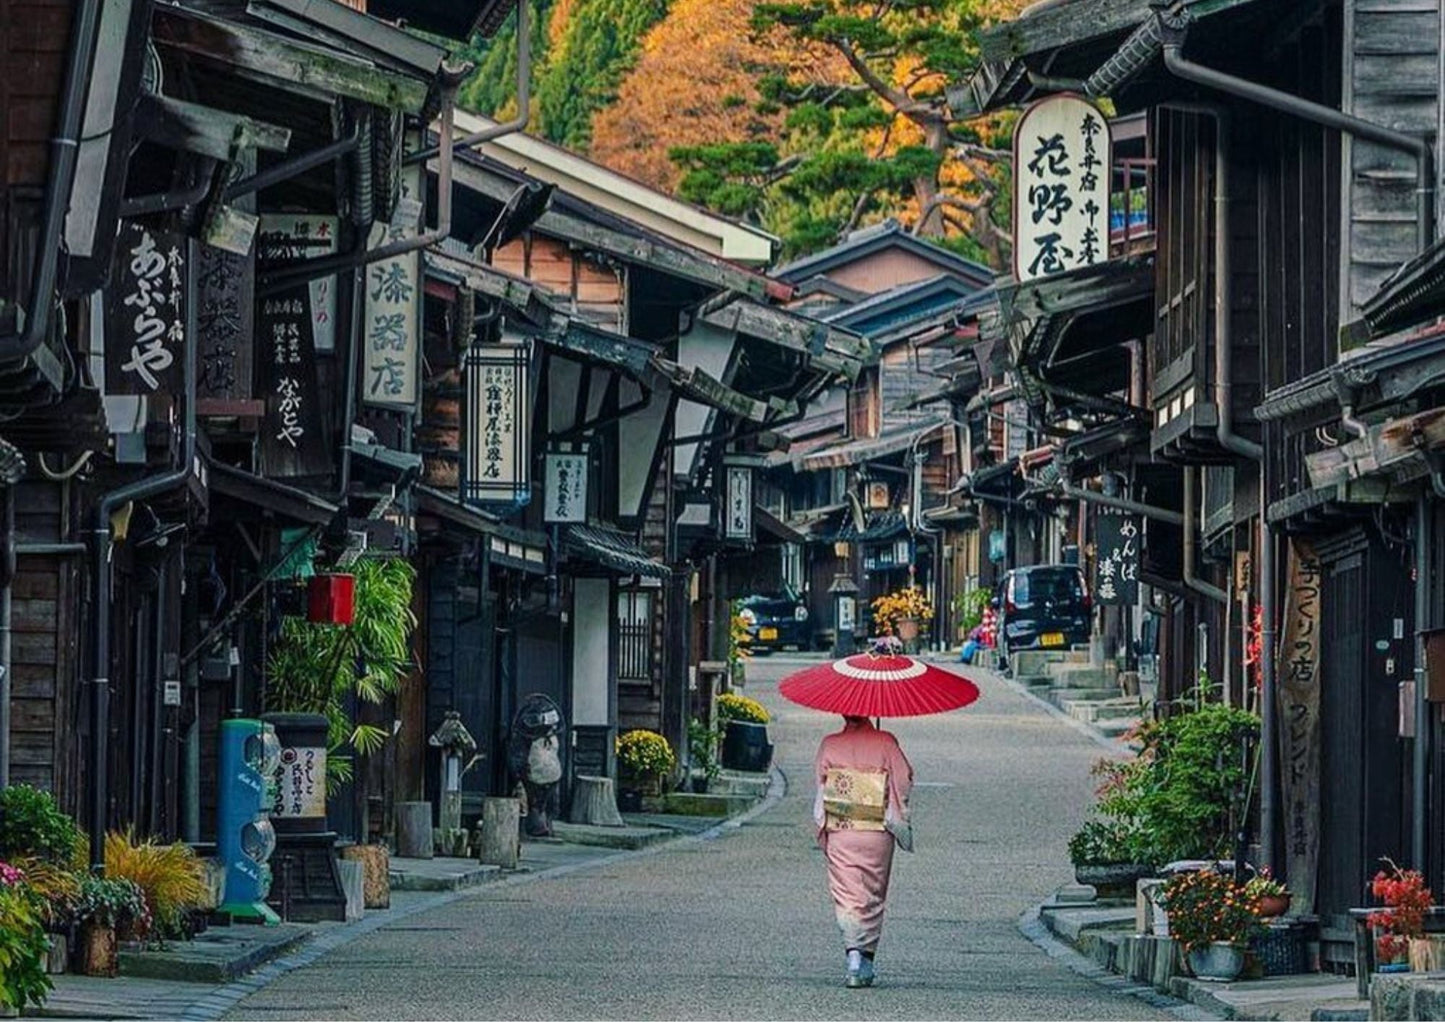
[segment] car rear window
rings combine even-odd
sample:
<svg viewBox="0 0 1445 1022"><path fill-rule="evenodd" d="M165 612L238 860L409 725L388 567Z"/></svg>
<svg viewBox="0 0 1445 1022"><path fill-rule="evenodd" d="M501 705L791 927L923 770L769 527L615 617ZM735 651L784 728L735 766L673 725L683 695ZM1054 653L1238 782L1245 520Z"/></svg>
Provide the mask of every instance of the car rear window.
<svg viewBox="0 0 1445 1022"><path fill-rule="evenodd" d="M1079 572L1073 569L1050 570L1022 572L1015 576L1014 600L1018 603L1029 603L1035 600L1057 601L1083 598Z"/></svg>

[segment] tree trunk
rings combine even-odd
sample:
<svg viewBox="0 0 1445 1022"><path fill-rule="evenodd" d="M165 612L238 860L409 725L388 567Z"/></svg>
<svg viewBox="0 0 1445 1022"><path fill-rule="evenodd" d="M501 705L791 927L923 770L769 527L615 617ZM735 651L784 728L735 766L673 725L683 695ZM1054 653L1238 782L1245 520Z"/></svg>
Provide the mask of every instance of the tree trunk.
<svg viewBox="0 0 1445 1022"><path fill-rule="evenodd" d="M483 802L479 861L483 864L497 865L507 869L516 869L520 855L520 823L521 819L520 802L513 798L486 797Z"/></svg>
<svg viewBox="0 0 1445 1022"><path fill-rule="evenodd" d="M623 827L624 822L617 808L614 783L611 778L579 775L575 778L569 819L572 823Z"/></svg>
<svg viewBox="0 0 1445 1022"><path fill-rule="evenodd" d="M423 801L398 803L396 809L397 857L407 858L432 859L434 853L430 803Z"/></svg>

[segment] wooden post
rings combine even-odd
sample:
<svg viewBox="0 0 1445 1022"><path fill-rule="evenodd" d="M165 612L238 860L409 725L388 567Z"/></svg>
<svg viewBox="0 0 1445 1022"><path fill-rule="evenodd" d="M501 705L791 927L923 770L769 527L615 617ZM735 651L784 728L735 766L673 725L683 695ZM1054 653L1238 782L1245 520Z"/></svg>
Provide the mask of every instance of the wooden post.
<svg viewBox="0 0 1445 1022"><path fill-rule="evenodd" d="M520 855L520 830L521 814L519 801L514 798L486 797L483 802L479 861L483 864L497 865L509 869L517 868Z"/></svg>
<svg viewBox="0 0 1445 1022"><path fill-rule="evenodd" d="M369 909L389 909L390 896L389 875L389 853L385 845L352 845L341 849L341 858L359 861L363 864L363 876L364 908Z"/></svg>
<svg viewBox="0 0 1445 1022"><path fill-rule="evenodd" d="M579 775L574 778L574 786L569 819L571 823L620 827L625 825L617 807L614 780L609 777Z"/></svg>
<svg viewBox="0 0 1445 1022"><path fill-rule="evenodd" d="M397 803L396 811L397 856L403 858L432 859L434 853L431 814L431 803L423 801Z"/></svg>

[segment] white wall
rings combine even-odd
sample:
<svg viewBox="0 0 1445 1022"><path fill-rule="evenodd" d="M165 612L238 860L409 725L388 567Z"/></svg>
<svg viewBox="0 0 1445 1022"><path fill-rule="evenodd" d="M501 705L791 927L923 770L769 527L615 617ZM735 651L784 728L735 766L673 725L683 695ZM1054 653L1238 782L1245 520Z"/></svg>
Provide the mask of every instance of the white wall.
<svg viewBox="0 0 1445 1022"><path fill-rule="evenodd" d="M573 624L572 723L580 726L609 724L610 656L609 638L612 624L613 610L609 581L605 579L575 578L573 586L572 620Z"/></svg>

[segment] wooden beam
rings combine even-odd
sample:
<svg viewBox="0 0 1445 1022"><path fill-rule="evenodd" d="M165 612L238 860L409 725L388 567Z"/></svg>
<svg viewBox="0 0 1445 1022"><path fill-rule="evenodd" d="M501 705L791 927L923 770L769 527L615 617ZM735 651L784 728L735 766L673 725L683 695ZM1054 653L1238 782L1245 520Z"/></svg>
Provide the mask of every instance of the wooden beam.
<svg viewBox="0 0 1445 1022"><path fill-rule="evenodd" d="M1329 448L1307 455L1306 462L1312 486L1317 488L1354 482L1374 475L1389 474L1400 482L1423 475L1427 469L1422 452L1445 449L1445 409L1437 408L1370 427L1367 435L1334 448Z"/></svg>
<svg viewBox="0 0 1445 1022"><path fill-rule="evenodd" d="M426 251L427 264L443 274L460 280L467 289L512 306L536 323L546 325L556 311L540 290L527 280L513 276L489 266L448 254L433 248Z"/></svg>
<svg viewBox="0 0 1445 1022"><path fill-rule="evenodd" d="M340 52L294 41L263 30L202 15L194 11L158 6L153 16L152 37L157 43L179 51L228 64L260 75L284 88L302 86L387 108L420 114L428 96L432 82L393 73L360 59L344 56Z"/></svg>
<svg viewBox="0 0 1445 1022"><path fill-rule="evenodd" d="M1036 10L1028 16L991 27L979 33L980 56L985 61L1003 61L1083 43L1132 29L1152 15L1150 0L1073 0ZM1184 0L1193 17L1200 18L1254 0Z"/></svg>
<svg viewBox="0 0 1445 1022"><path fill-rule="evenodd" d="M746 299L738 298L709 304L700 311L700 318L709 325L766 340L808 355L813 363L821 368L855 378L863 363L872 357L872 347L865 338L790 312Z"/></svg>
<svg viewBox="0 0 1445 1022"><path fill-rule="evenodd" d="M253 148L284 153L289 147L291 135L290 129L214 108L165 96L149 95L141 99L147 114L141 118L143 132L152 140L173 148L195 153L223 162L233 161L241 149Z"/></svg>

